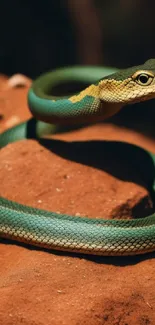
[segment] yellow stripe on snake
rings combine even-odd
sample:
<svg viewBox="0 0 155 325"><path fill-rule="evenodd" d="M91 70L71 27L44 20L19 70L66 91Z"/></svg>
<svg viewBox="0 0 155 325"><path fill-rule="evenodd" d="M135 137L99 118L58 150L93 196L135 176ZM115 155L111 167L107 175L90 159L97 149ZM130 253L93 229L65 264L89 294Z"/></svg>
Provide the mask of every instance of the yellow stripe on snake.
<svg viewBox="0 0 155 325"><path fill-rule="evenodd" d="M60 69L45 74L34 81L28 93L28 100L29 106L34 118L11 129L0 135L0 148L11 142L26 138L36 138L41 134L54 129L54 125L50 127L48 123L52 123L60 125L65 124L90 123L101 121L117 113L124 105L143 101L155 98L155 59L150 59L143 65L113 72L113 71L105 68L95 67L75 67ZM142 219L140 218L133 220L112 220L81 218L73 216L59 214L29 207L13 202L1 197L0 200L0 237L14 240L32 245L40 246L50 249L88 254L103 255L129 255L140 254L153 251L155 250L155 214ZM73 86L75 82L81 82L83 85L87 83L89 86L79 93L65 97L61 97L51 96L52 91L62 83L71 81Z"/></svg>

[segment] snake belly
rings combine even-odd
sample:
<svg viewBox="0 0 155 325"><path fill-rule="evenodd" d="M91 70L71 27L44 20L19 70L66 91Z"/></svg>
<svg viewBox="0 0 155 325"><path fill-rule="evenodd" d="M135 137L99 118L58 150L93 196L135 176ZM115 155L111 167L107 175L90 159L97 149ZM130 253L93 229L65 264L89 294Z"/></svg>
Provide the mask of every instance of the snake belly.
<svg viewBox="0 0 155 325"><path fill-rule="evenodd" d="M140 218L133 220L111 220L83 218L47 211L26 206L0 197L0 237L9 239L49 249L72 252L105 256L132 255L147 253L155 250L155 214L142 219ZM116 113L124 105L115 103L112 105L107 102L103 103L103 99L100 101L98 84L94 81L114 71L96 67L76 67L74 68L60 69L54 72L48 73L37 79L29 90L28 97L29 106L35 118L46 122L64 124L98 121L108 117ZM51 89L61 81L67 81L71 79L77 81L84 81L92 84L78 94L73 95L66 98L59 98L50 95ZM34 118L32 121L25 122L7 131L0 135L0 146L2 147L11 142L26 138L28 123L34 122ZM117 72L112 78L117 81ZM35 126L39 123L35 121Z"/></svg>

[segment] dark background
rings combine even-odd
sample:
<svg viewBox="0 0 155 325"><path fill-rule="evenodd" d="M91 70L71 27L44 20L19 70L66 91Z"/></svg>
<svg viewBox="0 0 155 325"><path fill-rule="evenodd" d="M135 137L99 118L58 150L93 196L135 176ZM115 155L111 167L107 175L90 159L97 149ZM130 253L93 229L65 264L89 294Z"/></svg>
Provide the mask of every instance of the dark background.
<svg viewBox="0 0 155 325"><path fill-rule="evenodd" d="M155 2L143 0L52 0L37 1L10 0L0 0L1 41L0 52L0 72L9 76L16 73L22 73L29 77L34 78L44 72L58 67L76 64L93 65L105 65L120 68L128 67L134 65L141 64L148 59L155 57L155 39L154 35L155 25ZM147 111L145 104L141 104L141 108L134 108L134 112L130 107L122 111L113 121L139 130L150 135L154 136L154 124L155 112L154 103L147 104Z"/></svg>
<svg viewBox="0 0 155 325"><path fill-rule="evenodd" d="M155 57L155 39L154 35L155 25L155 2L143 0L84 0L53 0L35 1L29 0L25 1L17 0L0 0L1 39L0 56L0 72L10 75L14 73L23 73L33 78L39 74L48 70L62 66L76 64L99 64L121 67L125 67L143 63L146 60L151 57Z"/></svg>

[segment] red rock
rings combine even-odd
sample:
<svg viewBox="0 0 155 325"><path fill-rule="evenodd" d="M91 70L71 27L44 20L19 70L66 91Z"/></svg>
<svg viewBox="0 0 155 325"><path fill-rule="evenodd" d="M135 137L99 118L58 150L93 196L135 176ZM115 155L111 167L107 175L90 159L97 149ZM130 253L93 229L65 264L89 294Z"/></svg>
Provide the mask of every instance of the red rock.
<svg viewBox="0 0 155 325"><path fill-rule="evenodd" d="M155 307L154 284L154 254L139 257L121 258L110 258L76 256L33 249L3 240L0 245L0 263L1 267L0 288L0 324L11 325L15 324L34 325L84 324L95 325L104 324L108 325L125 324L154 324L155 318L153 311ZM152 209L152 202L144 180L141 180L140 166L132 164L126 155L120 156L117 143L116 152L113 156L114 144L111 148L104 141L124 141L142 146L153 151L154 141L147 138L135 132L109 124L102 124L51 137L68 142L52 142L52 151L33 140L23 141L8 145L0 151L0 194L9 199L29 205L63 213L75 214L81 216L115 218L128 218L150 214ZM26 90L22 89L6 90L1 96L11 104L5 107L4 118L1 122L1 130L4 129L5 119L15 114L23 120L30 116L26 108ZM99 142L88 143L88 140L103 140ZM81 143L72 143L72 141L81 141Z"/></svg>

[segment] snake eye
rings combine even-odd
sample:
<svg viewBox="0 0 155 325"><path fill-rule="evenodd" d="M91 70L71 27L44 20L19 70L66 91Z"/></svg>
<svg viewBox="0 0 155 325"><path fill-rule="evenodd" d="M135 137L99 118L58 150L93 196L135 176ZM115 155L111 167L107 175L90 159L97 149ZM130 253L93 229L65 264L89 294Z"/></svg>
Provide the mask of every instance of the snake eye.
<svg viewBox="0 0 155 325"><path fill-rule="evenodd" d="M153 80L153 76L145 73L142 73L136 76L136 80L138 84L143 86L147 86L151 84Z"/></svg>

